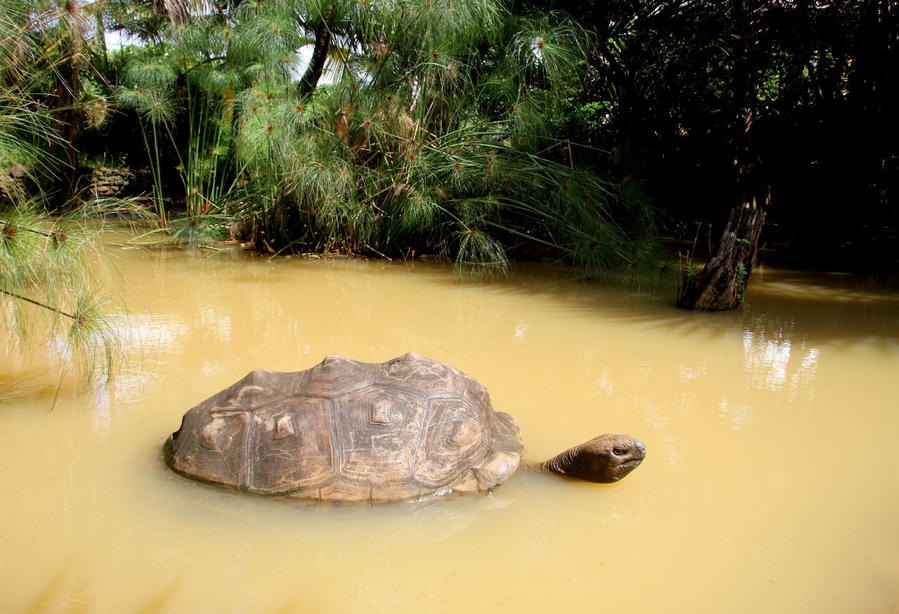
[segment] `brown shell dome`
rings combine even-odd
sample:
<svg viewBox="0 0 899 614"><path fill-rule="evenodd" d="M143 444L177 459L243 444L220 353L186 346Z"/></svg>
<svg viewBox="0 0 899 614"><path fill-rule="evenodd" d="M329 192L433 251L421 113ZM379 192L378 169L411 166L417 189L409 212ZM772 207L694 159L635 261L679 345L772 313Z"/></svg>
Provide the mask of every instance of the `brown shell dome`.
<svg viewBox="0 0 899 614"><path fill-rule="evenodd" d="M178 474L255 493L324 501L383 501L413 499L430 495L487 490L504 481L517 469L522 451L519 428L513 416L493 410L487 391L481 384L450 365L410 353L384 363L363 363L331 355L312 369L291 373L256 371L186 412L181 427L166 443L166 461Z"/></svg>

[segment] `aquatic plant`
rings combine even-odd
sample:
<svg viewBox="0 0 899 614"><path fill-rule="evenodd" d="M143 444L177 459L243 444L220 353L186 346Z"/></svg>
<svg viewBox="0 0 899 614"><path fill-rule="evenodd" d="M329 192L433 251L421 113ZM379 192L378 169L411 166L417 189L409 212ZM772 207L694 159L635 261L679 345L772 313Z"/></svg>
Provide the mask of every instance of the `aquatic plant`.
<svg viewBox="0 0 899 614"><path fill-rule="evenodd" d="M163 227L169 227L163 176L169 165L177 169L183 185L188 229L223 227L231 216L258 246L273 253L332 250L393 256L424 251L438 252L473 271L503 271L509 264L508 251L523 242L535 242L591 270L629 262L634 240L645 228L645 206L619 196L620 187L586 170L603 153L552 140L552 122L561 100L557 89L577 78L585 36L575 24L554 14L534 19L515 18L496 1L377 3L273 0L184 15L156 31L154 43L132 54L118 98L139 111L154 179L154 196ZM302 45L312 45L312 57L302 77L295 69Z"/></svg>
<svg viewBox="0 0 899 614"><path fill-rule="evenodd" d="M540 242L590 269L630 262L631 237L622 221L637 229L645 220L645 211L634 216L631 203L618 197L618 187L578 166L574 155L584 158L581 150L551 140L549 124L556 98L553 91L576 72L582 35L574 23L561 19L515 20L495 2L417 3L372 7L357 30L334 38L345 45L335 82L319 86L305 99L285 81L268 76L245 91L236 130L235 152L252 171L251 179L271 184L275 197L257 207L253 214L266 220L259 238L277 248L315 236L318 244L345 251L395 255L426 250L442 252L463 268L502 271L508 266L508 249L523 240Z"/></svg>
<svg viewBox="0 0 899 614"><path fill-rule="evenodd" d="M72 60L43 45L34 19L49 19L48 14L29 12L25 3L10 3L9 10L0 12L0 125L0 317L6 332L4 336L7 347L25 346L42 332L59 342L63 363L85 374L100 372L111 376L116 350L117 336L106 318L101 294L89 260L95 235L85 225L85 209L72 209L68 213L51 216L48 211L48 194L42 187L41 178L59 176L61 160L53 154L69 146L58 129L58 108L45 103L56 79L55 71ZM33 19L21 19L30 14Z"/></svg>

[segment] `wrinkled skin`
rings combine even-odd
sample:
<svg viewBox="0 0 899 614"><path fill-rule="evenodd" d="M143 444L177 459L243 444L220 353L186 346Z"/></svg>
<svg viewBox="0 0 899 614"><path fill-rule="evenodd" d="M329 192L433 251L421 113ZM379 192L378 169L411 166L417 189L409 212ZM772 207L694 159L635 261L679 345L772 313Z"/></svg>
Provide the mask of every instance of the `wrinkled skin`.
<svg viewBox="0 0 899 614"><path fill-rule="evenodd" d="M592 482L609 483L618 481L627 475L642 462L645 456L645 447L642 442L626 435L616 434L605 434L565 451L547 461L541 466L543 470Z"/></svg>

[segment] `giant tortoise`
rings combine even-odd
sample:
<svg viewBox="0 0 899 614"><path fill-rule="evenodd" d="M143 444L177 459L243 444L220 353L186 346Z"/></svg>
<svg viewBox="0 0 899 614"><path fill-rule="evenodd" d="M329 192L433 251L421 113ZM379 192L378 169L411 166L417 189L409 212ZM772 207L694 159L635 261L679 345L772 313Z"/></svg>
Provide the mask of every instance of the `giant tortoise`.
<svg viewBox="0 0 899 614"><path fill-rule="evenodd" d="M257 370L186 412L179 430L168 439L165 448L166 461L173 470L187 477L255 493L318 501L371 502L421 499L436 495L489 491L507 479L518 467L523 449L518 424L511 415L493 410L486 387L448 364L410 353L381 364L364 363L331 355L309 370L287 373ZM642 443L625 435L602 435L557 455L539 466L540 470L596 482L615 482L641 463L646 451Z"/></svg>

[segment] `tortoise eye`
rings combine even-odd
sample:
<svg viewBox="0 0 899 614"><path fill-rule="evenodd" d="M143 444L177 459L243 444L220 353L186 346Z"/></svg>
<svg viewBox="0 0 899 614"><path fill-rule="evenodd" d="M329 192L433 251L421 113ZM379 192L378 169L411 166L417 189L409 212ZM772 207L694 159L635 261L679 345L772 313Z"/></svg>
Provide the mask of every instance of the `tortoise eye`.
<svg viewBox="0 0 899 614"><path fill-rule="evenodd" d="M625 455L628 451L626 447L621 446L617 446L613 448L613 453L617 456L621 456Z"/></svg>

